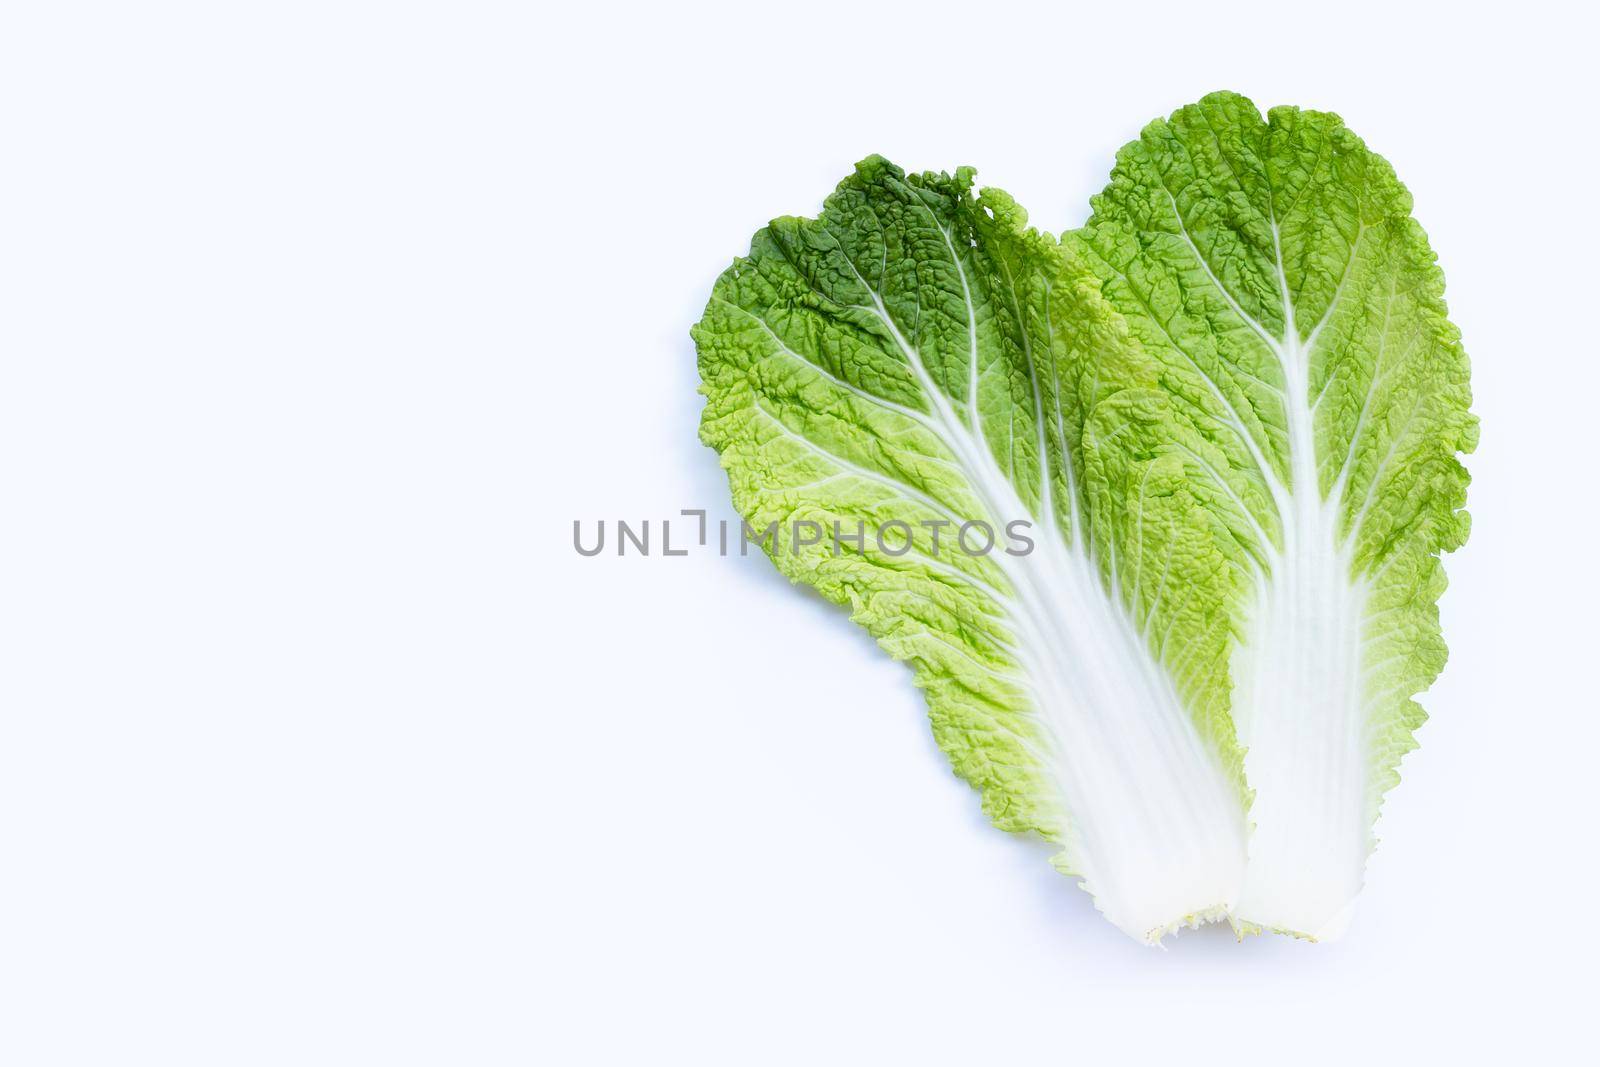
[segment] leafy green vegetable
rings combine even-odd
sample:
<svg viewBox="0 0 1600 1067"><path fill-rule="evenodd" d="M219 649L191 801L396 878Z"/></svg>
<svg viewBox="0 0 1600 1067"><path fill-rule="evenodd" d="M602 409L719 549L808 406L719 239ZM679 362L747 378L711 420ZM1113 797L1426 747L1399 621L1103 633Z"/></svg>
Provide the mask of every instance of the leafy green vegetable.
<svg viewBox="0 0 1600 1067"><path fill-rule="evenodd" d="M1247 99L1220 92L1152 124L1123 151L1086 227L1056 240L1026 227L1025 213L998 189L973 193L971 169L909 177L875 156L839 185L818 219L776 219L719 280L695 334L706 403L701 436L721 453L736 504L782 572L846 607L925 689L935 737L1000 828L1042 834L1112 922L1142 941L1212 918L1324 940L1341 932L1359 892L1379 807L1424 715L1414 700L1445 663L1436 605L1445 583L1439 556L1467 538L1466 473L1457 456L1476 445L1466 358L1444 309L1442 275L1394 171L1332 115L1279 107L1264 120ZM973 525L1010 532L1025 519L1032 550L955 551Z"/></svg>
<svg viewBox="0 0 1600 1067"><path fill-rule="evenodd" d="M909 663L926 695L934 734L959 774L981 791L984 809L999 828L1036 833L1061 846L1055 865L1079 878L1111 921L1140 940L1226 913L1237 897L1245 859L1246 805L1240 750L1227 714L1229 638L1237 620L1229 553L1241 551L1216 524L1200 458L1217 450L1173 417L1160 363L1143 355L1098 292L1098 281L1051 237L1026 228L1025 212L998 189L973 194L971 169L909 177L881 158L869 158L841 183L818 219L779 218L754 236L749 254L721 275L695 335L706 402L701 437L720 452L737 508L757 532L779 524L767 551L782 572L847 608L890 654ZM1032 522L1033 552L971 555L950 548L961 523L983 521L996 531L1017 520ZM880 546L872 531L904 522L907 541ZM831 535L814 544L810 522Z"/></svg>
<svg viewBox="0 0 1600 1067"><path fill-rule="evenodd" d="M1412 697L1432 683L1446 660L1435 604L1446 583L1438 556L1465 541L1467 475L1456 455L1475 446L1467 361L1444 308L1442 274L1394 170L1331 114L1277 107L1264 122L1252 102L1221 92L1149 125L1122 153L1087 226L1063 240L1102 280L1104 294L1128 322L1144 351L1160 362L1161 387L1178 418L1207 443L1204 483L1191 488L1227 529L1226 552L1242 579L1234 595L1246 624L1233 659L1233 713L1254 798L1248 870L1234 912L1242 922L1324 939L1339 933L1359 892L1378 808L1424 715Z"/></svg>

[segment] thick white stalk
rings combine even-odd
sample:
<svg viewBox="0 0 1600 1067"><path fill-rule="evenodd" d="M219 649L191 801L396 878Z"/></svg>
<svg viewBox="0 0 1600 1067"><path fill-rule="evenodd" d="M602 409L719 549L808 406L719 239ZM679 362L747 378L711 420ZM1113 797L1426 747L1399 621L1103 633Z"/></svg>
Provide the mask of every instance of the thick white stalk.
<svg viewBox="0 0 1600 1067"><path fill-rule="evenodd" d="M1245 638L1233 657L1235 725L1245 750L1246 775L1254 794L1248 868L1235 915L1245 922L1321 940L1337 937L1346 926L1361 886L1368 847L1366 818L1367 772L1361 692L1361 640L1366 594L1352 578L1351 560L1339 537L1336 504L1323 499L1318 483L1313 418L1308 386L1309 347L1291 339L1278 344L1284 368L1292 483L1278 497L1282 537L1252 607Z"/></svg>
<svg viewBox="0 0 1600 1067"><path fill-rule="evenodd" d="M1060 866L1078 877L1106 918L1134 938L1152 944L1177 928L1226 917L1236 905L1246 860L1246 826L1242 801L1215 754L1201 737L1165 670L1156 660L1128 609L1105 587L1080 527L1068 543L1054 518L1047 477L1041 487L1041 535L1026 556L994 555L1016 596L1003 602L1033 700L1043 758L1059 799L1065 835ZM1033 514L999 466L982 436L976 322L964 270L960 271L971 331L967 404L958 409L936 383L917 350L898 329L878 294L856 274L873 299L872 310L901 349L932 407L931 427L948 445L989 516L998 526ZM961 261L948 234L944 237L959 271Z"/></svg>
<svg viewBox="0 0 1600 1067"><path fill-rule="evenodd" d="M1063 808L1065 868L1079 877L1107 918L1129 935L1151 944L1182 926L1224 918L1236 903L1245 862L1245 818L1241 801L1125 607L1107 591L1081 533L1068 545L1051 516L1046 498L1041 535L1026 556L995 555L1016 596L1007 608L1041 728L1044 756ZM940 429L992 519L1000 524L1031 514L986 447L932 382L915 351L902 342L934 407Z"/></svg>
<svg viewBox="0 0 1600 1067"><path fill-rule="evenodd" d="M1246 855L1243 804L1124 608L1109 597L1090 560L1054 541L1010 569L1023 614L1021 653L1029 676L1036 679L1036 709L1049 742L1049 767L1063 802L1069 831L1063 865L1079 876L1107 918L1133 937L1153 943L1177 927L1225 917L1237 900Z"/></svg>

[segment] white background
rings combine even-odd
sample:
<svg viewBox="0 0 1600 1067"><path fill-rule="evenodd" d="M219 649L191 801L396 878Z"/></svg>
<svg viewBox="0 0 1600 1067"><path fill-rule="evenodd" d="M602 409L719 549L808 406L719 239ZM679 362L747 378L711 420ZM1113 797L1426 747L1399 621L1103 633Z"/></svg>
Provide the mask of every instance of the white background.
<svg viewBox="0 0 1600 1067"><path fill-rule="evenodd" d="M1594 29L1556 5L1230 5L929 3L892 10L867 4L568 6L446 4L7 5L0 48L0 1063L31 1064L1302 1063L1479 1056L1547 1060L1584 1034L1594 1001L1597 436ZM1080 224L1117 148L1154 117L1224 86L1258 101L1335 109L1400 171L1446 268L1452 311L1471 351L1484 443L1472 460L1475 528L1442 606L1452 663L1425 700L1433 715L1389 805L1354 928L1332 946L1200 931L1150 951L1122 937L1032 844L990 830L933 745L908 675L817 597L787 587L765 560L578 558L572 520L663 518L689 506L732 517L715 457L699 444L690 327L716 275L770 216L811 212L856 159L876 150L915 170L975 163L1053 231Z"/></svg>

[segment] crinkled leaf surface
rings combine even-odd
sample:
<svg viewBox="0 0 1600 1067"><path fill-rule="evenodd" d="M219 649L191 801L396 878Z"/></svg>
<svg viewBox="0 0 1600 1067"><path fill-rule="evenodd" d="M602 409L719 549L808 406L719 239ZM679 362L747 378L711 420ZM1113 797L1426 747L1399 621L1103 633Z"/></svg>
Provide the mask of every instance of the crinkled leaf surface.
<svg viewBox="0 0 1600 1067"><path fill-rule="evenodd" d="M1254 798L1248 871L1236 913L1246 922L1322 938L1340 931L1360 888L1378 808L1424 715L1412 697L1430 684L1446 661L1436 603L1446 583L1438 556L1465 541L1467 475L1457 456L1475 445L1466 357L1445 312L1442 274L1394 170L1331 114L1277 107L1264 121L1251 101L1221 92L1151 124L1119 154L1110 184L1094 201L1090 224L1064 240L1103 281L1103 291L1161 367L1161 385L1181 419L1204 441L1190 470L1203 470L1205 484L1192 490L1228 528L1246 628L1233 659L1233 713Z"/></svg>
<svg viewBox="0 0 1600 1067"><path fill-rule="evenodd" d="M1080 878L1107 917L1134 937L1154 941L1170 928L1223 914L1235 901L1244 864L1246 795L1227 705L1234 543L1214 515L1200 462L1208 443L1173 418L1159 363L1144 356L1099 294L1099 282L1049 237L1027 228L1024 212L997 189L974 194L971 171L911 176L874 157L841 183L818 219L780 218L754 235L749 254L724 272L694 333L706 400L701 437L720 452L736 506L755 532L779 524L767 551L782 572L847 608L890 654L912 666L938 742L999 828L1037 834L1059 845L1056 865ZM1034 551L973 556L950 549L962 523L981 520L997 530L1027 520ZM896 532L881 546L873 532L896 522ZM831 534L815 545L811 523Z"/></svg>

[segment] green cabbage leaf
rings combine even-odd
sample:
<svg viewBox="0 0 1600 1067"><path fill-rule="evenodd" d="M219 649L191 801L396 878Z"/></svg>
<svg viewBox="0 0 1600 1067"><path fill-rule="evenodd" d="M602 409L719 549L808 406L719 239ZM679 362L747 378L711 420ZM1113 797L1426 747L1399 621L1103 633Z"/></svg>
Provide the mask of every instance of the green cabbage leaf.
<svg viewBox="0 0 1600 1067"><path fill-rule="evenodd" d="M1413 697L1434 681L1446 659L1436 603L1446 583L1439 556L1467 538L1467 474L1458 457L1477 443L1466 358L1443 302L1443 276L1395 171L1332 114L1277 107L1265 118L1242 96L1219 92L1150 125L1119 153L1110 183L1094 200L1091 220L1063 241L1101 279L1103 294L1123 316L1145 353L1160 363L1161 388L1180 422L1211 445L1202 486L1192 489L1226 528L1243 627L1232 654L1232 713L1253 797L1248 868L1232 912L1240 923L1326 940L1342 931L1360 888L1380 804L1425 715Z"/></svg>
<svg viewBox="0 0 1600 1067"><path fill-rule="evenodd" d="M815 219L779 218L755 235L749 251L720 277L694 334L705 401L701 437L720 453L737 508L781 571L846 608L889 654L908 663L926 697L934 737L997 827L1053 841L1055 866L1079 879L1108 919L1137 939L1154 942L1174 928L1224 916L1237 898L1245 861L1247 803L1240 752L1228 714L1234 546L1195 487L1210 491L1195 458L1216 449L1174 417L1159 362L1140 352L1125 324L1099 296L1099 281L998 189L973 190L972 170L912 176L874 156L843 181ZM1001 533L1019 521L1032 550ZM1000 543L981 554L985 525Z"/></svg>

